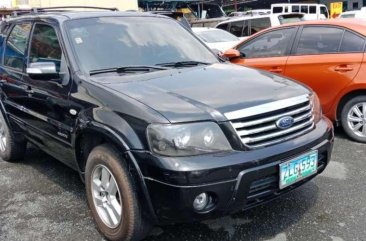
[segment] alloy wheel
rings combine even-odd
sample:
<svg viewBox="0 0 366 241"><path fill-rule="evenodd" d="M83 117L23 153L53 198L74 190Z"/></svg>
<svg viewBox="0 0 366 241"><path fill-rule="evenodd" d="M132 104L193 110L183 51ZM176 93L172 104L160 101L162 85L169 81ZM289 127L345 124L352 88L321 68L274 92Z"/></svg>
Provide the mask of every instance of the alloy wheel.
<svg viewBox="0 0 366 241"><path fill-rule="evenodd" d="M93 200L94 205L100 218L107 227L111 228L115 228L121 223L122 219L122 202L120 192L115 178L111 172L106 166L102 165L97 165L94 169L92 175L91 181L91 185Z"/></svg>
<svg viewBox="0 0 366 241"><path fill-rule="evenodd" d="M353 106L349 111L347 117L347 122L350 129L358 136L362 137L366 137L366 102L361 102L363 103L358 103Z"/></svg>
<svg viewBox="0 0 366 241"><path fill-rule="evenodd" d="M0 118L0 150L1 152L5 152L7 144L7 140L6 133L5 125L4 121Z"/></svg>

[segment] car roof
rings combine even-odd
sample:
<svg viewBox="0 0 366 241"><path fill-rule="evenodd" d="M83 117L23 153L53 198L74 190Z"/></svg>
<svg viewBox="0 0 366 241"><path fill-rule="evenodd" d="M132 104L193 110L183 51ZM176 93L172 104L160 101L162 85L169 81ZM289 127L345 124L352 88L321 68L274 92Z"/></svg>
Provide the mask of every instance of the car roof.
<svg viewBox="0 0 366 241"><path fill-rule="evenodd" d="M337 26L350 29L359 33L365 36L366 36L366 20L362 19L347 19L338 18L340 19L336 19L318 20L304 21L293 23L286 24L276 27L271 28L271 29L282 28L288 26L296 26L317 25L322 25Z"/></svg>
<svg viewBox="0 0 366 241"><path fill-rule="evenodd" d="M262 18L267 18L289 15L296 15L294 14L305 15L302 13L278 13L274 14L269 14L261 15L245 16L233 17L228 20L223 21L217 24L219 25L224 23L228 23L243 20L255 19Z"/></svg>
<svg viewBox="0 0 366 241"><path fill-rule="evenodd" d="M352 14L359 13L362 11L360 10L355 10L353 11L349 11L343 12L339 15L343 15Z"/></svg>
<svg viewBox="0 0 366 241"><path fill-rule="evenodd" d="M101 17L151 17L168 18L168 17L161 15L151 13L147 12L127 11L65 11L59 10L61 11L53 11L34 13L22 14L18 16L8 18L5 20L9 22L23 19L52 18L57 20L78 19L86 18Z"/></svg>

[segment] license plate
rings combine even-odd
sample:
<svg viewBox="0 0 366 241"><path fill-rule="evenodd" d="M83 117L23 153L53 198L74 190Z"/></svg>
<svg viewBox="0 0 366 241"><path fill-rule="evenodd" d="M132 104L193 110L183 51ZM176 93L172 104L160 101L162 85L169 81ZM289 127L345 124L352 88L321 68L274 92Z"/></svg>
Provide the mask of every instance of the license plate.
<svg viewBox="0 0 366 241"><path fill-rule="evenodd" d="M280 180L279 184L281 190L282 189L312 175L317 172L318 158L318 152L319 151L315 150L302 155L286 162L280 164Z"/></svg>

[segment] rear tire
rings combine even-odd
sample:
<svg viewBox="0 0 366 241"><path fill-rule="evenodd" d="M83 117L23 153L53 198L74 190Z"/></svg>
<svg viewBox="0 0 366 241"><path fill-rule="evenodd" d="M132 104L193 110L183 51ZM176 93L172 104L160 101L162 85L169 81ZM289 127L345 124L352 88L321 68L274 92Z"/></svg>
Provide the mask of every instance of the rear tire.
<svg viewBox="0 0 366 241"><path fill-rule="evenodd" d="M150 230L150 224L143 218L141 205L138 198L136 190L136 184L129 172L125 161L118 151L109 145L102 145L93 149L87 160L85 177L86 183L86 191L89 205L98 228L103 235L110 240L136 241L140 240L146 236Z"/></svg>
<svg viewBox="0 0 366 241"><path fill-rule="evenodd" d="M19 161L23 159L26 151L26 144L27 144L25 140L16 140L14 134L6 122L2 112L0 110L0 156L2 160L9 162L15 162Z"/></svg>
<svg viewBox="0 0 366 241"><path fill-rule="evenodd" d="M344 106L341 113L341 120L342 126L347 135L352 139L358 142L366 143L366 96L358 96L349 100Z"/></svg>

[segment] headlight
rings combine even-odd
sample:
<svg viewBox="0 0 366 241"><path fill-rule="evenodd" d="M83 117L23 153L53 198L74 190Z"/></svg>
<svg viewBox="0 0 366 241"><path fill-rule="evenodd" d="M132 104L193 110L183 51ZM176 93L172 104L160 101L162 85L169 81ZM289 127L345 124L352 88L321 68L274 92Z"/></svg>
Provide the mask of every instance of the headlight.
<svg viewBox="0 0 366 241"><path fill-rule="evenodd" d="M147 135L151 151L157 154L167 156L188 156L209 153L227 151L232 149L226 137L219 126L215 123L211 122L203 122L199 123L179 124L164 125L154 124L147 127Z"/></svg>
<svg viewBox="0 0 366 241"><path fill-rule="evenodd" d="M320 102L318 97L316 93L313 93L310 98L311 103L313 107L314 124L320 121L322 117L322 110Z"/></svg>

